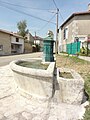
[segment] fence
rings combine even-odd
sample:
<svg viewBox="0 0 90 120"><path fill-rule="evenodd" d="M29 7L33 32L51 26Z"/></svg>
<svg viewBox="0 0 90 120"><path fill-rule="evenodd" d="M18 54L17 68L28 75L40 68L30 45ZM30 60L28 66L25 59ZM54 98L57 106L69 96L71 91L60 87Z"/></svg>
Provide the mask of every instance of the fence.
<svg viewBox="0 0 90 120"><path fill-rule="evenodd" d="M78 54L76 53L80 52L80 41L78 42L71 43L66 45L66 52L69 54Z"/></svg>

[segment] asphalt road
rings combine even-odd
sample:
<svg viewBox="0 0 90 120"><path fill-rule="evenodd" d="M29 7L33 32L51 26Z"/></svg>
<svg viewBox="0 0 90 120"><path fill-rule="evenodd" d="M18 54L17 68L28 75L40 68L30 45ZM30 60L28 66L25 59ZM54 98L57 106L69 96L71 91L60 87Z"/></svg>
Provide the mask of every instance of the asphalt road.
<svg viewBox="0 0 90 120"><path fill-rule="evenodd" d="M33 58L38 58L42 57L42 53L40 52L35 52L37 53L24 54L16 55L4 56L0 56L0 66L4 66L9 64L11 61L16 60L22 59Z"/></svg>

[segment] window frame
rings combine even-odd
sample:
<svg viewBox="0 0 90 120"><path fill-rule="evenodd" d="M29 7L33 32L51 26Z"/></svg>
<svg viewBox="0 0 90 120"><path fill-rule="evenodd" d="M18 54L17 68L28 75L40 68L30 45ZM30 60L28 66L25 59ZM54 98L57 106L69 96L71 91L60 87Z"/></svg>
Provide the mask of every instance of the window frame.
<svg viewBox="0 0 90 120"><path fill-rule="evenodd" d="M19 42L19 38L17 36L16 38L16 42Z"/></svg>
<svg viewBox="0 0 90 120"><path fill-rule="evenodd" d="M64 28L63 37L64 39L68 39L68 27L66 27Z"/></svg>
<svg viewBox="0 0 90 120"><path fill-rule="evenodd" d="M3 45L0 45L0 51L3 51Z"/></svg>

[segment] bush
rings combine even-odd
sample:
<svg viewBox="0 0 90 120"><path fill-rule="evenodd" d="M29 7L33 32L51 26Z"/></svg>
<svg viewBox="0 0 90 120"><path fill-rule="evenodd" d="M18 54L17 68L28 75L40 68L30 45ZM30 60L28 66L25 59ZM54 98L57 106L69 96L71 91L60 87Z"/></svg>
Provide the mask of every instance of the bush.
<svg viewBox="0 0 90 120"><path fill-rule="evenodd" d="M84 120L90 120L90 107L88 107L85 113Z"/></svg>
<svg viewBox="0 0 90 120"><path fill-rule="evenodd" d="M90 74L87 74L87 78L85 80L85 90L89 97L89 103L90 101ZM84 120L90 120L90 105L85 108L87 108L84 116Z"/></svg>
<svg viewBox="0 0 90 120"><path fill-rule="evenodd" d="M36 44L36 51L39 52L41 47L41 46Z"/></svg>
<svg viewBox="0 0 90 120"><path fill-rule="evenodd" d="M80 50L80 55L85 55L86 57L87 54L87 50L89 55L90 54L90 50L86 47L82 47Z"/></svg>

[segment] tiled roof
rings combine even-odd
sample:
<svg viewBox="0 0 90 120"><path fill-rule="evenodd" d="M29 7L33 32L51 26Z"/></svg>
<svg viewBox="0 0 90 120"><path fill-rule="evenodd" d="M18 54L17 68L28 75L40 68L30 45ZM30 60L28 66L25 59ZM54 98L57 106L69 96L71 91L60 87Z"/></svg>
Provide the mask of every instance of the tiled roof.
<svg viewBox="0 0 90 120"><path fill-rule="evenodd" d="M35 41L36 40L40 40L43 41L43 38L42 38L38 36L34 36Z"/></svg>
<svg viewBox="0 0 90 120"><path fill-rule="evenodd" d="M2 32L16 37L22 38L24 38L16 33L10 32L9 31L0 29L0 32Z"/></svg>
<svg viewBox="0 0 90 120"><path fill-rule="evenodd" d="M87 12L79 12L73 13L63 24L59 27L61 28L71 19L75 16L80 15L90 15L90 11L85 11Z"/></svg>

